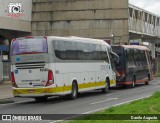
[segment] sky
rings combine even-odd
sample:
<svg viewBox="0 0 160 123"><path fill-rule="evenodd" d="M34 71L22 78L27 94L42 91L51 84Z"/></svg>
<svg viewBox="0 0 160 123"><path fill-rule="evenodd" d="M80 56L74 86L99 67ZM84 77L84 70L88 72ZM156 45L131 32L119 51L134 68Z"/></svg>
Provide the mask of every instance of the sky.
<svg viewBox="0 0 160 123"><path fill-rule="evenodd" d="M144 9L159 16L160 16L160 0L129 0L129 3Z"/></svg>

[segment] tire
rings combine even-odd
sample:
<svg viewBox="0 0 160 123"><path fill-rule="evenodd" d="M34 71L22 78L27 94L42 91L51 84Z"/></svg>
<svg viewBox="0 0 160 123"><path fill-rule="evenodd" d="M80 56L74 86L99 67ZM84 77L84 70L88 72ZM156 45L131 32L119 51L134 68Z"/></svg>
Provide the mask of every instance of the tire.
<svg viewBox="0 0 160 123"><path fill-rule="evenodd" d="M73 100L77 98L78 94L78 87L76 82L73 82L72 85L72 90L70 96L69 94L69 99Z"/></svg>
<svg viewBox="0 0 160 123"><path fill-rule="evenodd" d="M35 97L35 101L38 102L46 102L48 98L49 97L43 96L45 97Z"/></svg>
<svg viewBox="0 0 160 123"><path fill-rule="evenodd" d="M150 77L149 73L148 76L148 81L145 82L145 85L149 85Z"/></svg>
<svg viewBox="0 0 160 123"><path fill-rule="evenodd" d="M136 78L137 77L133 76L131 87L132 88L136 87L135 86Z"/></svg>
<svg viewBox="0 0 160 123"><path fill-rule="evenodd" d="M151 81L151 78L149 73L148 76L148 81Z"/></svg>
<svg viewBox="0 0 160 123"><path fill-rule="evenodd" d="M147 81L146 80L145 85L149 85L149 81Z"/></svg>
<svg viewBox="0 0 160 123"><path fill-rule="evenodd" d="M110 82L108 78L106 80L106 84L104 88L102 88L102 93L107 93L109 89L109 84Z"/></svg>

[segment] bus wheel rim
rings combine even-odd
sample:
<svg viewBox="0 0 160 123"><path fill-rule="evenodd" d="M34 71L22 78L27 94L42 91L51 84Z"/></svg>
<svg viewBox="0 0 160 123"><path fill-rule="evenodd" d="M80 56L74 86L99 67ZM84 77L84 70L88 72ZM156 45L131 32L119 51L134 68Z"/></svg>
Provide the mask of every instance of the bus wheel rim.
<svg viewBox="0 0 160 123"><path fill-rule="evenodd" d="M106 86L105 87L107 91L108 89L108 83L106 81Z"/></svg>
<svg viewBox="0 0 160 123"><path fill-rule="evenodd" d="M73 97L76 97L76 88L77 87L73 86Z"/></svg>

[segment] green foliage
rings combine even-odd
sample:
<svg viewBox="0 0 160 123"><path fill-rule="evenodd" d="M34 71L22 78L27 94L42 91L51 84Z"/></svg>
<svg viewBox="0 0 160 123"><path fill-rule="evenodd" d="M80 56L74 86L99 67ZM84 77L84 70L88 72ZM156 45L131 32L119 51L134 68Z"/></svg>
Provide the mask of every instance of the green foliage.
<svg viewBox="0 0 160 123"><path fill-rule="evenodd" d="M83 117L76 119L78 120L71 121L71 123L83 123L81 122L90 123L122 123L122 122L127 123L134 123L135 121L127 120L121 120L121 117L119 116L125 116L125 115L127 116L125 117L130 116L126 114L139 114L145 115L150 114L160 114L160 92L157 92L153 94L154 95L148 98L142 99L126 104L114 107L109 108L103 111L95 113L95 114L86 115ZM137 123L143 123L141 122L150 123L158 123L158 121L144 121L136 120L136 122ZM109 116L113 117L113 120L106 120L106 117L111 117ZM115 114L117 115L112 115Z"/></svg>

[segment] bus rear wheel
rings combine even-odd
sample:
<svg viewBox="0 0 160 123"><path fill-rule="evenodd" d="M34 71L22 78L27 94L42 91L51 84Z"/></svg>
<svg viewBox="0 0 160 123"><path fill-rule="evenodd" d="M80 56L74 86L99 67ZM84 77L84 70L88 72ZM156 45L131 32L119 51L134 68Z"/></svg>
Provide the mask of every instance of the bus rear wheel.
<svg viewBox="0 0 160 123"><path fill-rule="evenodd" d="M132 88L136 87L135 86L136 81L136 77L134 75L133 77L131 87Z"/></svg>
<svg viewBox="0 0 160 123"><path fill-rule="evenodd" d="M145 83L145 85L149 85L150 77L150 75L148 75L148 79Z"/></svg>
<svg viewBox="0 0 160 123"><path fill-rule="evenodd" d="M77 98L78 94L78 87L76 82L73 82L72 85L72 90L70 95L69 96L70 99L73 100Z"/></svg>
<svg viewBox="0 0 160 123"><path fill-rule="evenodd" d="M149 81L147 80L145 83L145 85L149 85Z"/></svg>
<svg viewBox="0 0 160 123"><path fill-rule="evenodd" d="M110 82L108 78L106 80L105 86L106 87L102 88L102 93L107 93L109 89L109 84Z"/></svg>

